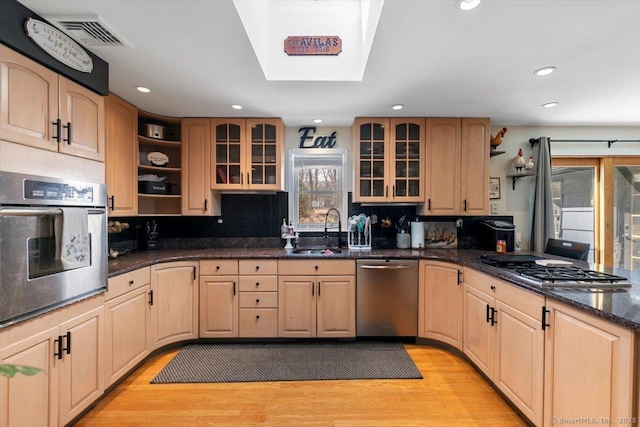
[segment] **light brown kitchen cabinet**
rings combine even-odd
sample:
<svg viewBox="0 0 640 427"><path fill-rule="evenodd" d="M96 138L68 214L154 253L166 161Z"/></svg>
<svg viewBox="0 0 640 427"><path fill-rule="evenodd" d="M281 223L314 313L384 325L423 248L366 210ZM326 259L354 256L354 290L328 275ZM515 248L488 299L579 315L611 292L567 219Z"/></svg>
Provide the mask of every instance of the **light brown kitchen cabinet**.
<svg viewBox="0 0 640 427"><path fill-rule="evenodd" d="M300 338L327 337L344 338L355 337L355 263L351 260L278 260L278 328L280 337Z"/></svg>
<svg viewBox="0 0 640 427"><path fill-rule="evenodd" d="M490 213L488 191L489 186L490 142L490 119L484 118L462 118L461 149L461 199L462 203L461 214L470 215L486 215Z"/></svg>
<svg viewBox="0 0 640 427"><path fill-rule="evenodd" d="M44 149L104 162L105 151L105 113L104 98L5 46L0 45L0 139Z"/></svg>
<svg viewBox="0 0 640 427"><path fill-rule="evenodd" d="M211 123L210 119L191 118L182 120L182 209L182 215L199 216L220 215L220 208L219 196L213 199L209 183L210 169Z"/></svg>
<svg viewBox="0 0 640 427"><path fill-rule="evenodd" d="M191 339L198 338L198 262L181 261L156 264L151 267L151 292L150 290L151 318L152 348L156 349L171 343Z"/></svg>
<svg viewBox="0 0 640 427"><path fill-rule="evenodd" d="M634 398L634 352L635 342L633 332L613 323L555 301L547 300L546 308L545 345L545 395L544 426L553 426L553 420L596 420L600 423L613 425L634 424L635 415L633 402ZM594 298L607 299L607 294L595 294Z"/></svg>
<svg viewBox="0 0 640 427"><path fill-rule="evenodd" d="M423 214L428 215L480 215L488 213L489 159L489 119L429 118L426 121L426 143L427 151L426 174L426 201Z"/></svg>
<svg viewBox="0 0 640 427"><path fill-rule="evenodd" d="M211 157L211 189L218 190L264 190L277 191L282 189L283 183L284 128L282 119L212 119L211 124L212 140Z"/></svg>
<svg viewBox="0 0 640 427"><path fill-rule="evenodd" d="M14 342L0 351L0 363L28 366L43 370L34 376L16 375L12 378L0 376L0 426L58 426L57 412L58 404L57 400L59 384L57 362L53 356L57 350L57 340L60 335L58 325L48 328L44 327L47 322L42 322L35 320L36 325L42 323L43 328L39 332ZM2 339L3 346L10 340Z"/></svg>
<svg viewBox="0 0 640 427"><path fill-rule="evenodd" d="M238 309L239 305L238 266L238 260L200 260L200 280L199 337L204 338L223 338L238 337Z"/></svg>
<svg viewBox="0 0 640 427"><path fill-rule="evenodd" d="M278 319L278 264L277 260L249 259L240 259L239 264L239 308L238 313L239 337L246 338L254 337L271 338L278 337L277 323Z"/></svg>
<svg viewBox="0 0 640 427"><path fill-rule="evenodd" d="M474 270L464 268L464 306L463 351L476 366L480 369L530 421L539 426L543 423L544 332L542 328L542 311L544 304L544 298Z"/></svg>
<svg viewBox="0 0 640 427"><path fill-rule="evenodd" d="M421 260L419 264L419 326L418 333L419 337L437 340L453 346L458 349L462 350L463 334L463 300L462 271L461 267L453 264L434 261L425 261Z"/></svg>
<svg viewBox="0 0 640 427"><path fill-rule="evenodd" d="M105 387L110 386L132 369L150 353L151 342L150 319L150 266L114 277L109 279L105 305Z"/></svg>
<svg viewBox="0 0 640 427"><path fill-rule="evenodd" d="M103 362L104 342L103 307L99 307L82 315L60 324L61 334L65 338L63 361L60 365L60 380L59 421L61 425L65 425L77 416L104 392Z"/></svg>
<svg viewBox="0 0 640 427"><path fill-rule="evenodd" d="M354 189L354 202L392 202L423 203L425 195L424 188L425 136L425 120L420 118L356 118L353 125L355 184Z"/></svg>
<svg viewBox="0 0 640 427"><path fill-rule="evenodd" d="M108 212L110 216L134 216L138 214L137 203L138 199L137 194L137 139L138 111L136 107L111 93L106 100L106 158L105 165L108 196Z"/></svg>
<svg viewBox="0 0 640 427"><path fill-rule="evenodd" d="M0 363L24 365L43 370L32 376L18 374L11 378L0 376L0 426L60 426L68 423L85 409L104 392L103 369L103 296L96 296L0 331Z"/></svg>

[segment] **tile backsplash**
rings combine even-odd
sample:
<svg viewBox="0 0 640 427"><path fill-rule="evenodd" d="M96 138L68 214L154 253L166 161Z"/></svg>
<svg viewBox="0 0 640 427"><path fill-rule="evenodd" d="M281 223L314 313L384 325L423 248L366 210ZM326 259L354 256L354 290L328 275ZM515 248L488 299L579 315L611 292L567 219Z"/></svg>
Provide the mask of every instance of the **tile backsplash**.
<svg viewBox="0 0 640 427"><path fill-rule="evenodd" d="M189 247L201 248L226 246L247 247L263 246L275 247L284 243L280 238L280 227L283 218L288 218L288 193L284 192L266 194L223 194L221 215L212 217L169 216L110 218L110 220L130 223L130 227L122 232L109 235L109 247L120 251L145 249L146 223L152 221L157 222L158 248ZM379 223L372 225L372 248L395 248L397 227L404 216L404 228L409 229L409 221L419 220L426 223L432 224L433 242L442 245L443 229L449 241L451 232L456 232L456 238L452 245L461 248L478 248L479 244L476 237L479 221L488 217L476 217L416 216L416 206L372 205L363 205L351 202L351 193L348 195L348 212L342 218L363 213L369 216L376 215ZM302 243L309 242L323 244L317 233L301 233ZM490 218L513 222L513 216L491 216ZM392 224L388 227L383 227L383 219L388 219ZM455 226L458 218L462 219L460 228ZM425 230L425 237L429 236L429 226ZM439 230L439 239L435 235L435 229ZM346 241L346 232L342 239ZM332 237L338 233L332 232Z"/></svg>

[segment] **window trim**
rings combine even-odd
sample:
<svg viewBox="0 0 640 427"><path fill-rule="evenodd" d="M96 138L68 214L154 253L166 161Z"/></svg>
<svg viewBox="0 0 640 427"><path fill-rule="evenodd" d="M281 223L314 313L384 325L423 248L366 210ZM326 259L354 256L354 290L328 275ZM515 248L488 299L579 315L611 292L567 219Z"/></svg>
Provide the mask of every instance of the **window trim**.
<svg viewBox="0 0 640 427"><path fill-rule="evenodd" d="M289 149L287 158L288 168L286 188L288 192L288 209L289 221L293 221L294 230L307 233L320 233L324 232L323 228L313 229L300 229L297 222L298 214L296 211L297 203L296 203L298 179L298 171L295 165L295 159L300 156L307 156L311 157L332 155L337 157L340 156L342 161L342 166L338 168L338 178L341 188L341 196L340 205L336 208L340 211L341 224L344 230L346 218L348 215L348 185L347 180L348 162L348 153L346 149L298 149Z"/></svg>

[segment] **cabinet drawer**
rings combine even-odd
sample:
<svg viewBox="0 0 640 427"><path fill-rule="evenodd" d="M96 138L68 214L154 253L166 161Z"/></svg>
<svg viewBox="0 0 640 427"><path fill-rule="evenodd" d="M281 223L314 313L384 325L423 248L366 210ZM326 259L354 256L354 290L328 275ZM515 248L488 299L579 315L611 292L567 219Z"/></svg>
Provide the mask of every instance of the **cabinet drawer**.
<svg viewBox="0 0 640 427"><path fill-rule="evenodd" d="M254 291L277 291L277 276L239 276L239 289L241 292Z"/></svg>
<svg viewBox="0 0 640 427"><path fill-rule="evenodd" d="M277 304L278 300L277 292L240 292L239 297L239 308L277 308Z"/></svg>
<svg viewBox="0 0 640 427"><path fill-rule="evenodd" d="M278 260L278 269L279 275L355 275L355 261L351 260L322 260L309 259L305 260Z"/></svg>
<svg viewBox="0 0 640 427"><path fill-rule="evenodd" d="M200 260L200 275L234 275L238 274L238 260L234 259L233 260L229 259L230 260Z"/></svg>
<svg viewBox="0 0 640 427"><path fill-rule="evenodd" d="M108 286L107 291L105 294L105 298L107 301L150 283L150 267L146 267L108 279Z"/></svg>
<svg viewBox="0 0 640 427"><path fill-rule="evenodd" d="M239 260L239 274L244 275L276 275L278 270L277 269L278 265L276 260L253 259L251 260Z"/></svg>
<svg viewBox="0 0 640 427"><path fill-rule="evenodd" d="M541 296L520 288L516 286L472 269L464 268L464 283L513 307L525 313L535 319L541 320L542 307L545 303L545 299Z"/></svg>
<svg viewBox="0 0 640 427"><path fill-rule="evenodd" d="M277 318L277 309L239 309L239 337L278 337Z"/></svg>

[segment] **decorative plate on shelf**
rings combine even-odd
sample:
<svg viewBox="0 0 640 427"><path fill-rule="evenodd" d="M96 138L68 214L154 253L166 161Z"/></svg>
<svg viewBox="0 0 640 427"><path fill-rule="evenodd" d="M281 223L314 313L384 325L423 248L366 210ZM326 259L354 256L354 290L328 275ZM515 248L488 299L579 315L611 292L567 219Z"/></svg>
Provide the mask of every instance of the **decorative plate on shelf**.
<svg viewBox="0 0 640 427"><path fill-rule="evenodd" d="M152 165L155 166L165 166L169 163L169 159L167 155L163 153L156 151L152 152L150 152L147 156L147 158Z"/></svg>

